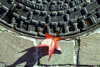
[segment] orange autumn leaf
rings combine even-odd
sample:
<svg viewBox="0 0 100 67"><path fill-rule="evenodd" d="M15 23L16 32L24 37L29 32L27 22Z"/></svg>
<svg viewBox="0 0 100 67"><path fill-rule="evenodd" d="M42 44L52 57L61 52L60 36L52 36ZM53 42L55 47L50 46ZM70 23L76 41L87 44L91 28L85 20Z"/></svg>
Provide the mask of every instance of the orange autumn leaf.
<svg viewBox="0 0 100 67"><path fill-rule="evenodd" d="M47 61L49 61L54 51L54 49L60 50L61 52L61 49L58 44L57 41L59 40L63 40L63 38L55 37L54 39L53 36L47 33L46 34L46 39L42 41L40 45L35 47L43 47L48 46L49 48L48 52L49 54L49 60Z"/></svg>

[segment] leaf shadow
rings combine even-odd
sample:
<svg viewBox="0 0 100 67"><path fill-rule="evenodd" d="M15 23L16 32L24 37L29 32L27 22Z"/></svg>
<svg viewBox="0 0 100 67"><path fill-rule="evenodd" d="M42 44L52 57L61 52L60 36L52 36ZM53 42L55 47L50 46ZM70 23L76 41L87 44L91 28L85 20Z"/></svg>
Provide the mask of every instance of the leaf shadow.
<svg viewBox="0 0 100 67"><path fill-rule="evenodd" d="M26 63L25 67L32 66L34 66L37 62L39 66L40 65L43 65L41 64L40 63L40 59L45 56L48 55L49 58L48 49L48 47L43 47L39 48L31 47L33 48L29 48L24 50L18 53L20 53L27 52L16 61L12 64L6 67L12 67L18 65L20 65L22 63L26 62ZM61 54L61 52L55 49L53 53L54 54ZM39 49L39 51L36 50ZM39 53L39 58L38 56ZM46 60L48 60L47 58ZM51 56L51 58L52 58L52 57Z"/></svg>
<svg viewBox="0 0 100 67"><path fill-rule="evenodd" d="M26 67L29 65L34 66L34 64L38 61L37 56L36 48L32 47L33 48L29 48L18 53L27 52L16 61L12 64L7 67L12 67L17 65L21 65L19 64L26 62L26 66L25 64Z"/></svg>

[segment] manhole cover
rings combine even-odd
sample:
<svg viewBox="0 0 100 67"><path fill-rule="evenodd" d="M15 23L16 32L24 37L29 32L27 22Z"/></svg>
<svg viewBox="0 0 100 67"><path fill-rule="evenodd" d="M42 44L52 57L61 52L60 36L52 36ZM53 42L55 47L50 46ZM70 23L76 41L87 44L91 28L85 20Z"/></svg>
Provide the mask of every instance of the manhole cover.
<svg viewBox="0 0 100 67"><path fill-rule="evenodd" d="M100 16L100 7L99 0L0 0L0 22L5 25L11 27L11 29L31 35L36 36L45 36L45 32L46 32L53 35L54 36L69 36L78 34L83 32L88 31L95 28L97 26L99 26Z"/></svg>

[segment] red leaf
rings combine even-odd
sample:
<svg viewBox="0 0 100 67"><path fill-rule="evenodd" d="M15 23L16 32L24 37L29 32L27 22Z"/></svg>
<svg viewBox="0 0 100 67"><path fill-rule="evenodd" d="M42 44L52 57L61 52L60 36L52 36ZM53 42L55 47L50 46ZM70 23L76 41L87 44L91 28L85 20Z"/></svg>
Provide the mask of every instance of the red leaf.
<svg viewBox="0 0 100 67"><path fill-rule="evenodd" d="M48 46L49 48L48 53L49 51L49 60L47 61L49 61L54 51L54 49L61 50L61 49L58 44L57 41L59 40L63 40L63 38L55 37L54 39L53 36L47 33L46 34L46 39L42 41L40 45L35 47L43 47Z"/></svg>
<svg viewBox="0 0 100 67"><path fill-rule="evenodd" d="M49 38L47 39L52 38L53 38L53 36L47 33L46 34L46 39Z"/></svg>

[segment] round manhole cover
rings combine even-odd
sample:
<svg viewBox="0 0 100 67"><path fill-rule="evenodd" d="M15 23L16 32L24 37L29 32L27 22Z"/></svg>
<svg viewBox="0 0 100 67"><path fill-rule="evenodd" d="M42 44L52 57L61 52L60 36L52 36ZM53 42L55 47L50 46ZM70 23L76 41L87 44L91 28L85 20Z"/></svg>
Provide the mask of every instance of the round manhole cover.
<svg viewBox="0 0 100 67"><path fill-rule="evenodd" d="M11 27L11 29L31 35L36 36L45 36L45 32L46 32L53 35L54 36L72 36L83 32L88 31L97 27L98 25L99 27L100 15L100 5L99 0L0 0L0 22L5 25Z"/></svg>

